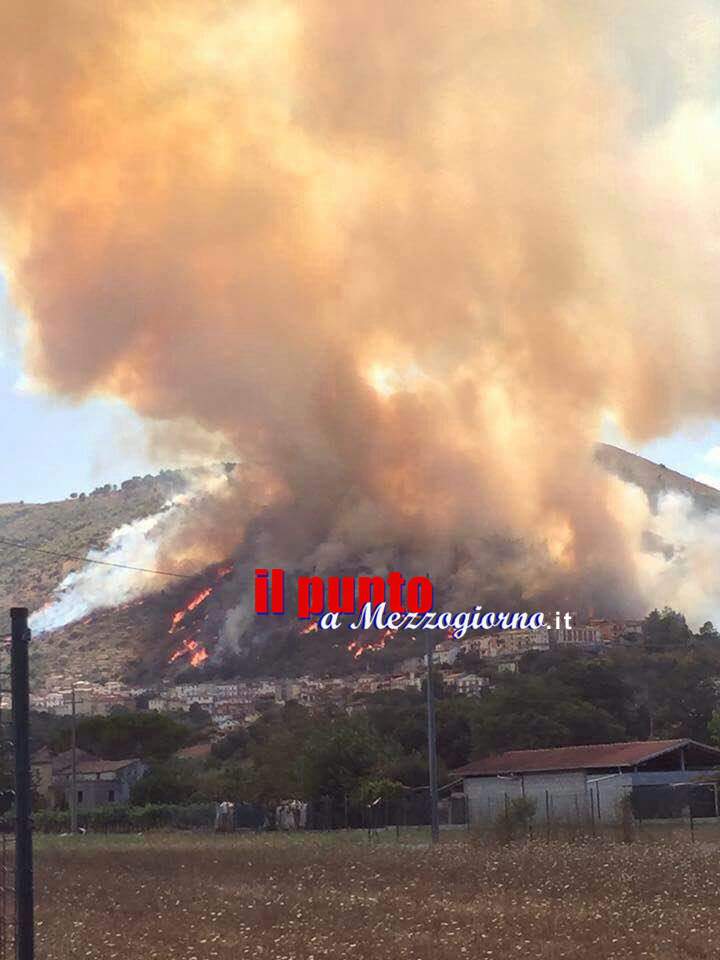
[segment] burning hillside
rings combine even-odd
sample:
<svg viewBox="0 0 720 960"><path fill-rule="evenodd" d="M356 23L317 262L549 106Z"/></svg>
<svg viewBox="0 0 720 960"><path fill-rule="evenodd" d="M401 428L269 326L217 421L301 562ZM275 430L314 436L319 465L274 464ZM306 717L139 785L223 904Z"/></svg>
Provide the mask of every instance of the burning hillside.
<svg viewBox="0 0 720 960"><path fill-rule="evenodd" d="M290 618L256 617L251 612L252 559L259 549L254 542L246 551L237 550L235 560L212 564L188 579L156 578L149 574L132 581L135 595L117 605L113 599L129 586L123 568L105 567L100 582L86 575L93 564L72 563L77 575L68 583L58 566L54 597L51 582L36 598L37 617L49 610L84 611L83 615L44 633L35 628L36 641L31 648L37 677L59 674L76 677L154 681L188 669L211 666L220 675L248 669L261 673L314 664L321 671L332 665L340 670L392 645L399 658L413 653L411 638L391 636L387 631L368 631L335 638L318 629L317 622L298 622ZM688 611L719 594L707 580L699 583L707 593L682 599L688 559L700 555L703 545L714 540L720 516L720 493L662 467L613 447L599 450L603 463L644 488L635 490L646 506L640 510L630 485L625 492L642 517L653 526L660 540L647 546L642 560L649 565L649 583L661 572L668 591L658 602L671 602ZM482 595L501 606L523 603L521 596L503 593L508 568L522 556L522 545L489 539L488 555L495 558L482 582L462 578L462 555L456 551L456 576L473 599ZM26 542L45 543L58 531L56 516L65 516L69 528L88 513L87 501L76 498L57 505L31 505L3 508L10 517L22 509ZM101 502L132 543L138 532L131 519L150 505L148 516L155 516L157 501L146 501L149 480L131 490L110 492L93 499L95 510ZM0 558L0 577L11 578L19 556L30 579L46 574L47 556L17 549L5 551ZM123 538L106 533L106 549L97 549L96 557L114 557ZM453 577L437 582L446 597L454 587ZM0 535L19 532L0 516ZM91 543L75 540L72 548L81 556ZM679 497L680 501L664 501L661 494ZM151 538L156 528L151 524L144 527ZM666 547L671 541L680 546L668 553ZM248 535L262 538L262 528ZM358 557L356 570L367 560ZM661 480L668 489L657 490ZM685 504L678 514L674 505ZM116 576L121 588L111 583Z"/></svg>
<svg viewBox="0 0 720 960"><path fill-rule="evenodd" d="M442 604L549 605L621 613L676 597L699 611L716 610L720 589L708 573L709 537L673 503L662 517L596 465L592 447L609 417L635 442L720 414L718 372L717 111L712 98L718 28L700 0L689 0L670 23L644 0L598 5L551 0L335 3L330 0L262 0L241 4L130 1L119 5L23 0L2 12L0 193L1 253L13 300L25 321L25 369L36 385L73 398L110 394L137 410L157 448L185 454L196 438L243 464L191 503L169 502L105 548L123 552L131 532L152 562L129 564L190 577L230 558L235 570L199 608L217 625L216 636L178 634L182 662L215 645L227 655L242 649L257 627L244 597L250 569L259 564L300 572L431 573ZM99 605L126 603L165 588L163 578L103 577L93 569L71 569L49 606L36 614L35 629L64 629ZM652 524L665 544L681 526L692 532L688 550L645 555L642 535ZM656 81L633 62L653 48L668 80L659 109Z"/></svg>

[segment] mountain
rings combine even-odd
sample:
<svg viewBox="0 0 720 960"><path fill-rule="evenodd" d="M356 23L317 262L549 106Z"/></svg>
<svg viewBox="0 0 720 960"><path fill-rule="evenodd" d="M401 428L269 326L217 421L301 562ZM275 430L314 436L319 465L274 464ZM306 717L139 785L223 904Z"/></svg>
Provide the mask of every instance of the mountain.
<svg viewBox="0 0 720 960"><path fill-rule="evenodd" d="M690 497L700 510L720 510L720 491L703 483L697 481L667 467L609 444L600 443L596 445L595 458L604 468L626 482L639 486L644 490L653 509L657 507L658 500L665 493L676 492Z"/></svg>
<svg viewBox="0 0 720 960"><path fill-rule="evenodd" d="M53 589L67 574L84 566L81 558L90 550L104 548L113 529L154 513L172 496L186 487L187 475L180 471L163 471L157 476L135 477L116 488L106 484L87 495L74 493L64 501L42 504L0 503L0 609L22 604L38 610L50 597ZM167 664L179 641L168 633L174 611L184 606L208 582L200 577L197 582L168 582L167 587L142 601L97 612L51 633L36 635L31 648L31 667L36 687L47 687L76 678L105 682L119 679L150 684L188 667L189 656L182 656L171 669ZM608 444L597 444L596 459L603 467L625 481L642 487L653 505L664 492L677 491L691 497L701 510L720 509L720 491L649 460ZM255 654L255 669L261 671L263 653L260 647ZM344 649L329 654L335 661L346 660Z"/></svg>

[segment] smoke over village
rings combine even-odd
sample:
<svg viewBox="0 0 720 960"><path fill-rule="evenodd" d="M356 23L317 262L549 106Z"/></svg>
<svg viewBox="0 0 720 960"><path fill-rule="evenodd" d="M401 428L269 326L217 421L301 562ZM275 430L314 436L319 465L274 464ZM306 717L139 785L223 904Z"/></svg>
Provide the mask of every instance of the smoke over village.
<svg viewBox="0 0 720 960"><path fill-rule="evenodd" d="M33 35L31 61L18 70L15 41L3 50L0 183L3 253L13 300L27 319L25 351L28 374L39 387L73 398L112 394L147 418L148 442L173 457L187 440L239 462L221 495L183 511L151 548L158 564L187 574L231 558L311 572L404 569L432 574L446 604L485 602L564 604L605 614L629 614L673 599L674 570L649 570L639 545L652 511L594 463L594 444L608 418L637 442L719 412L714 373L718 359L716 244L696 245L714 230L718 134L707 96L718 35L694 30L691 9L681 37L666 50L673 82L651 125L636 120L638 90L624 73L611 30L621 30L626 44L662 48L671 26L646 3L612 3L613 18L593 4L522 0L511 8L469 2L337 5L259 0L239 5L197 2L88 7L75 1L3 11L3 37ZM223 630L237 642L244 617L235 603ZM354 38L362 38L363 57L347 56Z"/></svg>
<svg viewBox="0 0 720 960"><path fill-rule="evenodd" d="M13 0L0 4L0 402L4 439L0 490L0 800L0 960L75 958L327 960L478 957L694 960L716 956L720 929L716 858L720 800L720 0Z"/></svg>

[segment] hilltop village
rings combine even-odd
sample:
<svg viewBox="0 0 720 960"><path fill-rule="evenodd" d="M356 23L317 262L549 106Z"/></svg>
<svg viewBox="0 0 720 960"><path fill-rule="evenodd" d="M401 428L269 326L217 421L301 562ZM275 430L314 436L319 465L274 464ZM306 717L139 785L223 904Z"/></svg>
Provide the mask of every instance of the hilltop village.
<svg viewBox="0 0 720 960"><path fill-rule="evenodd" d="M127 686L117 680L102 684L55 675L47 676L41 689L30 694L33 711L62 716L75 712L80 716L102 716L121 710L148 710L162 712L188 712L194 707L205 711L219 730L226 731L253 723L269 705L294 701L308 707L331 704L350 713L363 707L363 698L384 691L421 690L426 668L425 656L420 655L403 660L392 673L367 672L345 676L303 676L287 678L236 678L214 682L204 681L200 670L196 683L173 683L169 678L154 686ZM566 629L519 630L468 636L459 641L447 637L434 647L434 660L446 688L458 694L477 697L492 689L498 674L517 672L520 658L531 652L543 652L558 648L600 651L614 645L637 642L642 633L643 620L590 619L587 623Z"/></svg>

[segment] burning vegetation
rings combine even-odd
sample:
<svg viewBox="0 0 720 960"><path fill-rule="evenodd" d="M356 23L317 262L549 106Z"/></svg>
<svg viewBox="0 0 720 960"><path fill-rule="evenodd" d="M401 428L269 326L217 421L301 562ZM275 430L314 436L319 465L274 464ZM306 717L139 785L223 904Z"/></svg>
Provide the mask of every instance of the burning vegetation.
<svg viewBox="0 0 720 960"><path fill-rule="evenodd" d="M196 591L186 603L172 614L168 637L187 630L187 635L182 637L180 643L169 657L168 663L171 664L183 659L193 668L197 668L209 659L209 653L206 646L190 633L196 631L201 624L208 619L204 610L200 614L196 613L214 593L218 584L227 578L233 571L233 564L225 564L217 569L214 574L214 583L205 586Z"/></svg>

